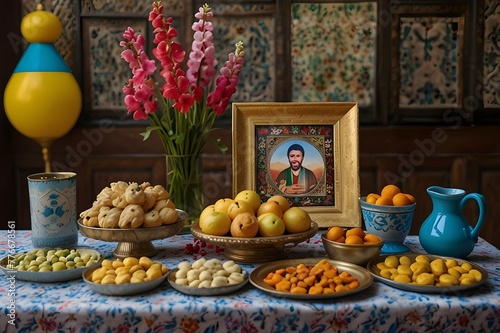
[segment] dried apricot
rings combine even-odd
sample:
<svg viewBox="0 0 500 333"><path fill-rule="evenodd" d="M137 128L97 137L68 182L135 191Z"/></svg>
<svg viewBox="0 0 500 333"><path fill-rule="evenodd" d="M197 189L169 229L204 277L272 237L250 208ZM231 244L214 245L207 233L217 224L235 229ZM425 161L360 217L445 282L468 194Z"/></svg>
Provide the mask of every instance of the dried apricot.
<svg viewBox="0 0 500 333"><path fill-rule="evenodd" d="M347 230L345 234L346 238L346 239L350 236L355 235L362 239L364 239L365 235L365 233L362 228L357 227Z"/></svg>
<svg viewBox="0 0 500 333"><path fill-rule="evenodd" d="M364 243L363 239L356 235L353 235L346 237L345 242L347 244L364 244Z"/></svg>
<svg viewBox="0 0 500 333"><path fill-rule="evenodd" d="M393 204L392 199L388 197L382 196L376 201L376 203L375 204L379 205L392 206Z"/></svg>
<svg viewBox="0 0 500 333"><path fill-rule="evenodd" d="M326 238L329 240L335 241L340 238L344 236L344 232L343 228L336 226L332 226L328 231L326 235Z"/></svg>

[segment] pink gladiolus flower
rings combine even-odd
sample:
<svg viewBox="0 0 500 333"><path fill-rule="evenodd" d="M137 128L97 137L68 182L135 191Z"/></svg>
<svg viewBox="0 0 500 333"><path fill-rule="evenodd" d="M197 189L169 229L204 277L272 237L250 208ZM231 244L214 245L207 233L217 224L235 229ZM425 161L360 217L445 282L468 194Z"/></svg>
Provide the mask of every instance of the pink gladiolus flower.
<svg viewBox="0 0 500 333"><path fill-rule="evenodd" d="M130 67L132 76L124 86L122 90L125 95L124 101L128 113L133 115L133 120L149 120L151 127L147 128L144 138L148 137L150 132L155 131L159 134L166 153L174 155L200 154L202 148L207 141L217 115L222 115L228 107L231 98L236 91L238 77L243 65L243 43L237 43L235 52L231 53L216 77L216 65L212 18L214 13L208 5L203 5L195 15L197 21L192 24L193 39L187 61L187 68L183 69L186 53L177 40L179 32L172 26L173 18L166 15L160 1L154 1L148 18L153 28L155 48L151 51L155 59L150 59L144 49L146 42L145 38L130 27L125 30L120 44L123 48L121 56ZM164 82L156 82L155 76ZM207 91L213 84L212 92Z"/></svg>

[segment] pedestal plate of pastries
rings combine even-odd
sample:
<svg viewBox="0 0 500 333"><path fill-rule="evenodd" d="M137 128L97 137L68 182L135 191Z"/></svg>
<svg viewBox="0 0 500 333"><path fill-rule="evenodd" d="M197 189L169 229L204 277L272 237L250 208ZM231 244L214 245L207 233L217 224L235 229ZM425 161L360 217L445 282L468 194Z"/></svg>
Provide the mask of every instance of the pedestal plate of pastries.
<svg viewBox="0 0 500 333"><path fill-rule="evenodd" d="M161 185L152 185L147 182L140 184L133 182L116 181L104 188L97 196L91 207L81 213L78 223L81 234L90 238L111 242L119 242L113 253L116 258L155 256L158 252L151 240L167 238L175 235L184 228L187 217L185 212L175 207L175 203L171 202L169 192Z"/></svg>

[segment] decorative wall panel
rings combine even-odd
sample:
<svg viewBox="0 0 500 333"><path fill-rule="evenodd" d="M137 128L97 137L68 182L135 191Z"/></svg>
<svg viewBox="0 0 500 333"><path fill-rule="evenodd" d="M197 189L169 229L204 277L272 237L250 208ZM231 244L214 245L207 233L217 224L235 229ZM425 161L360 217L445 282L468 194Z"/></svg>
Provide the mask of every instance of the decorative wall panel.
<svg viewBox="0 0 500 333"><path fill-rule="evenodd" d="M463 20L455 17L403 17L400 21L400 78L399 103L400 107L424 107L435 106L446 107L457 106L460 100L462 77L461 61L463 42Z"/></svg>
<svg viewBox="0 0 500 333"><path fill-rule="evenodd" d="M152 7L153 0L81 0L81 10L82 14L118 14L118 13L130 15L130 14L143 15L148 15ZM162 3L167 10L168 14L179 13L184 10L186 2L185 0L162 0Z"/></svg>
<svg viewBox="0 0 500 333"><path fill-rule="evenodd" d="M351 101L358 102L361 107L373 105L375 96L376 78L376 62L377 6L376 2L363 2L359 3L300 3L292 4L291 13L291 21L292 97L293 101Z"/></svg>
<svg viewBox="0 0 500 333"><path fill-rule="evenodd" d="M84 71L85 90L84 99L91 112L98 111L119 111L118 115L122 117L126 117L125 106L123 100L122 88L132 76L128 64L121 57L121 53L123 49L119 44L123 37L123 33L126 28L130 26L139 34L144 34L147 30L147 20L135 19L121 19L117 18L104 20L96 18L83 19L83 57L85 72Z"/></svg>
<svg viewBox="0 0 500 333"><path fill-rule="evenodd" d="M234 52L235 44L240 40L244 43L245 59L245 65L241 72L236 93L232 96L232 101L247 102L274 101L275 97L276 70L275 21L274 16L275 6L249 5L215 5L211 6L214 13L213 21L214 29L214 42L216 49L216 57L219 62L217 68L221 68L227 59L230 52Z"/></svg>
<svg viewBox="0 0 500 333"><path fill-rule="evenodd" d="M54 45L70 69L75 73L77 69L77 44L76 5L73 1L55 0L50 1L45 1L41 2L45 5L45 10L52 13L58 17L62 24L62 35L55 41ZM34 11L39 0L23 0L22 5L22 14L23 18L27 14ZM26 47L28 45L26 41Z"/></svg>
<svg viewBox="0 0 500 333"><path fill-rule="evenodd" d="M500 2L497 0L485 0L485 7L484 18L485 22L484 43L484 92L483 94L485 107L500 107Z"/></svg>

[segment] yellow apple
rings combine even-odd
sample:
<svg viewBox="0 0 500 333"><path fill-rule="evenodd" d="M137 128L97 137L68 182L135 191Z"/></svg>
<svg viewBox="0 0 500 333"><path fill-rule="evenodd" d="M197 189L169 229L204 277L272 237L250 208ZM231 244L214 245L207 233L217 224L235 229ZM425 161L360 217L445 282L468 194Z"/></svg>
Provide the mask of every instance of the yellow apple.
<svg viewBox="0 0 500 333"><path fill-rule="evenodd" d="M292 207L286 211L283 215L283 220L285 224L286 231L290 233L298 233L306 231L310 229L311 219L308 213L303 209L299 207Z"/></svg>
<svg viewBox="0 0 500 333"><path fill-rule="evenodd" d="M237 215L231 223L230 232L233 237L240 238L251 238L256 236L259 230L259 223L256 216L252 213L244 212Z"/></svg>
<svg viewBox="0 0 500 333"><path fill-rule="evenodd" d="M266 201L260 205L257 212L257 216L259 216L266 213L273 213L279 217L280 218L282 218L283 214L282 208L281 207L279 203L275 201Z"/></svg>
<svg viewBox="0 0 500 333"><path fill-rule="evenodd" d="M234 200L230 198L224 198L217 200L214 205L214 210L227 213L227 210L230 204L234 202Z"/></svg>
<svg viewBox="0 0 500 333"><path fill-rule="evenodd" d="M269 212L270 213L265 213L257 217L258 222L259 226L259 232L261 236L265 237L269 237L280 236L284 234L285 230L285 225L283 219L273 213Z"/></svg>
<svg viewBox="0 0 500 333"><path fill-rule="evenodd" d="M246 212L250 213L255 215L252 207L248 202L241 200L236 200L228 206L227 213L231 219L232 220L239 214Z"/></svg>
<svg viewBox="0 0 500 333"><path fill-rule="evenodd" d="M289 202L284 196L280 195L275 195L266 200L268 201L272 201L279 202L277 203L281 206L283 213L287 211L290 207L290 203Z"/></svg>
<svg viewBox="0 0 500 333"><path fill-rule="evenodd" d="M254 211L255 214L261 203L261 199L258 193L252 190L241 190L234 198L234 200L243 200L249 202L252 207Z"/></svg>
<svg viewBox="0 0 500 333"><path fill-rule="evenodd" d="M221 236L226 235L230 231L231 221L227 213L217 211L213 211L205 216L202 223L200 223L200 227L202 231L206 234L210 235Z"/></svg>
<svg viewBox="0 0 500 333"><path fill-rule="evenodd" d="M199 220L200 227L201 229L201 224L205 217L210 214L214 211L215 211L214 208L215 206L213 204L204 208L202 212L200 213Z"/></svg>

